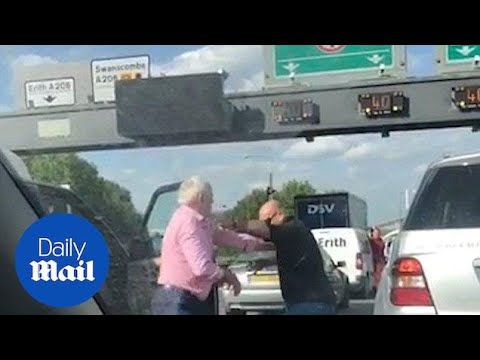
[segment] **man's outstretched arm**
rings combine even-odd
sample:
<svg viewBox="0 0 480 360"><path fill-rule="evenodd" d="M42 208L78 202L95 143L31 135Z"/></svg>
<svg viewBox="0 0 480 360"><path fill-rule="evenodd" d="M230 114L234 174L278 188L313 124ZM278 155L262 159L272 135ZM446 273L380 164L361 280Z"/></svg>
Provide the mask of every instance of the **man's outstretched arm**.
<svg viewBox="0 0 480 360"><path fill-rule="evenodd" d="M273 250L274 248L271 243L264 240L259 236L255 236L247 233L239 233L235 231L219 228L217 228L214 233L213 239L215 245L222 247L226 247L235 248L247 252L262 251L266 251Z"/></svg>

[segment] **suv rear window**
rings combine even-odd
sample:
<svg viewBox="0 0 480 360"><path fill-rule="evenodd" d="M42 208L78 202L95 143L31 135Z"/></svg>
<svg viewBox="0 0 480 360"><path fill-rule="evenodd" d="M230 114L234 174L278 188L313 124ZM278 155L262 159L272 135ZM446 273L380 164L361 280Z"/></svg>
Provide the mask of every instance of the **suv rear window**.
<svg viewBox="0 0 480 360"><path fill-rule="evenodd" d="M427 174L424 185L421 189L421 193L413 205L405 223L404 230L413 230L448 229L475 228L480 226L480 165L473 165L471 166L458 166L436 169Z"/></svg>

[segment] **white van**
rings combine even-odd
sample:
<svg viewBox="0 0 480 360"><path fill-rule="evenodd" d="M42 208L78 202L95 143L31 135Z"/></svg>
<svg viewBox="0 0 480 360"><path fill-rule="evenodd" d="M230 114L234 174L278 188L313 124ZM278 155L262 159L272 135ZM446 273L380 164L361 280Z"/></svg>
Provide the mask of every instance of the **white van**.
<svg viewBox="0 0 480 360"><path fill-rule="evenodd" d="M367 207L366 202L350 193L336 193L310 196L299 196L295 198L295 217L303 222L312 232L319 245L328 253L335 262L345 261L346 265L342 270L346 273L349 279L351 295L362 298L370 298L373 290L373 263L372 254L368 238Z"/></svg>

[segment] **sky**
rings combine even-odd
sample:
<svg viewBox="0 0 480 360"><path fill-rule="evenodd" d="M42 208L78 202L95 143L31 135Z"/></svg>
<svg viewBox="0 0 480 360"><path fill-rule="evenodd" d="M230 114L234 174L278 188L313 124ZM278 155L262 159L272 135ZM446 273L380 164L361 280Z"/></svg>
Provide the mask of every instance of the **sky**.
<svg viewBox="0 0 480 360"><path fill-rule="evenodd" d="M378 135L349 135L317 138L312 144L299 139L251 143L220 144L189 147L157 148L107 151L83 153L80 155L94 164L101 175L120 184L130 190L135 205L139 211L143 212L151 195L158 186L198 174L213 184L216 208L231 207L254 187L267 187L269 171L273 172L274 186L278 187L290 179L307 180L319 190L345 190L353 192L366 200L369 208L369 224L377 224L398 218L405 214L405 191L414 192L427 166L447 154L453 155L474 152L480 150L480 134L471 132L469 128L464 129L434 130L391 134L390 138L382 138ZM11 90L11 65L17 61L27 66L45 63L89 61L96 58L146 54L150 55L152 75L157 76L162 73L169 75L213 71L223 68L231 74L225 87L228 92L258 90L263 86L263 63L261 45L165 45L136 46L58 45L34 46L0 46L0 81L7 86L0 88L0 111L11 110L14 96ZM410 76L425 76L434 74L434 45L413 45L408 47L408 70Z"/></svg>

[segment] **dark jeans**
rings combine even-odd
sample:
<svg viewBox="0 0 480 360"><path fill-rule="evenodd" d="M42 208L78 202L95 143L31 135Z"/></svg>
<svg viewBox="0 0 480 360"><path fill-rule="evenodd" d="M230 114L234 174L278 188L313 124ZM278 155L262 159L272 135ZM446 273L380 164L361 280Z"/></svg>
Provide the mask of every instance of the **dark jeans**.
<svg viewBox="0 0 480 360"><path fill-rule="evenodd" d="M304 302L306 303L286 304L286 310L285 314L288 315L335 315L335 307L331 305L322 303L314 303Z"/></svg>
<svg viewBox="0 0 480 360"><path fill-rule="evenodd" d="M215 309L213 293L213 290L208 299L204 301L199 300L197 297L185 290L173 287L158 286L153 295L151 307L152 313L154 315L215 315Z"/></svg>

